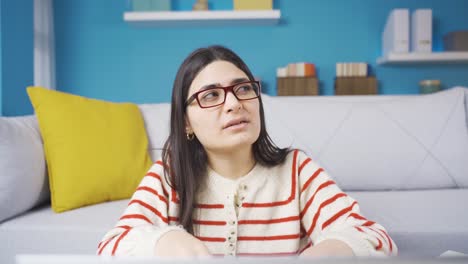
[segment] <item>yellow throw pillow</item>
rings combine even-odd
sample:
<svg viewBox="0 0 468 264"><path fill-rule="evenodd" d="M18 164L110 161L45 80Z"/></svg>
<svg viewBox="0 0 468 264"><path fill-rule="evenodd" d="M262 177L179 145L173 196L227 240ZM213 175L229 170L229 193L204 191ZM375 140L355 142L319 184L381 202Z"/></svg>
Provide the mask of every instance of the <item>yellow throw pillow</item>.
<svg viewBox="0 0 468 264"><path fill-rule="evenodd" d="M148 140L143 119L138 107L134 104L128 103L114 103L97 100L51 90L40 87L28 87L27 91L35 111L44 143L44 149L48 170L52 204L53 211L59 212L107 201L129 198L151 165L151 161L148 151Z"/></svg>

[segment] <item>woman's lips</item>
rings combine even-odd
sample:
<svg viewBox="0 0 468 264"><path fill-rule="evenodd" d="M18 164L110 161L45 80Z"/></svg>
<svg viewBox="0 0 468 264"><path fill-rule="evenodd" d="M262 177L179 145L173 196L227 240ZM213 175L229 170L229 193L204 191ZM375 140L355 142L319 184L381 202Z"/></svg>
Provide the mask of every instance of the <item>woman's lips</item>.
<svg viewBox="0 0 468 264"><path fill-rule="evenodd" d="M245 128L248 124L249 123L245 121L241 121L240 123L233 124L226 127L223 129L232 130L241 130Z"/></svg>
<svg viewBox="0 0 468 264"><path fill-rule="evenodd" d="M233 119L227 122L223 127L223 129L229 128L229 127L237 125L244 123L248 123L248 120L245 118L235 118L237 119Z"/></svg>

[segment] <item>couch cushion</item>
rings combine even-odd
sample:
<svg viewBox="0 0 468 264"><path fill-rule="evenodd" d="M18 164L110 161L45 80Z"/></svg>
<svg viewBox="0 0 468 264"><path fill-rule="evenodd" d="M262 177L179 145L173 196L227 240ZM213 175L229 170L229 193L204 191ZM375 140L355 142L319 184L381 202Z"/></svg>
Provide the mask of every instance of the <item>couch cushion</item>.
<svg viewBox="0 0 468 264"><path fill-rule="evenodd" d="M318 96L274 97L262 94L268 131L275 143L282 147L291 146L301 148L318 161L340 185L345 190L432 189L463 187L468 187L468 175L462 173L468 170L468 128L465 95L468 99L468 89L459 87L434 94L421 96L408 95L400 96L383 95L375 96ZM144 118L150 144L150 151L161 150L169 133L170 103L139 105ZM383 175L378 178L373 175Z"/></svg>
<svg viewBox="0 0 468 264"><path fill-rule="evenodd" d="M268 130L275 142L281 146L293 146L304 150L321 164L344 190L429 189L463 187L468 187L468 137L465 106L465 88L454 88L434 94L419 96L335 96L305 97L277 97L263 96Z"/></svg>
<svg viewBox="0 0 468 264"><path fill-rule="evenodd" d="M36 112L43 141L48 170L51 193L52 207L57 213L83 206L113 200L129 198L152 163L148 151L148 141L142 117L137 105L128 103L115 103L92 99L38 87L29 87L27 91Z"/></svg>
<svg viewBox="0 0 468 264"><path fill-rule="evenodd" d="M438 256L448 250L452 250L468 254L468 211L464 210L462 201L468 201L468 189L450 189L446 190L389 191L377 192L347 192L350 196L357 200L364 216L379 223L385 227L398 246L400 256Z"/></svg>
<svg viewBox="0 0 468 264"><path fill-rule="evenodd" d="M111 229L125 209L129 200L122 200L118 201L110 202L80 208L57 214L48 206L36 209L0 224L0 253L1 259L7 263L14 263L13 259L15 254L95 254L97 249L98 244L106 232Z"/></svg>
<svg viewBox="0 0 468 264"><path fill-rule="evenodd" d="M139 107L143 117L149 141L149 146L151 150L161 150L169 134L170 126L170 103L158 103L156 104L143 104L139 105Z"/></svg>
<svg viewBox="0 0 468 264"><path fill-rule="evenodd" d="M0 117L0 222L8 218L28 210L49 198L49 191L47 182L45 162L42 143L36 118L33 115L21 117Z"/></svg>
<svg viewBox="0 0 468 264"><path fill-rule="evenodd" d="M468 190L455 189L453 190L440 190L376 192L348 192L349 195L358 201L363 215L383 225L395 241L397 245L401 256L437 256L448 250L453 250L468 253L468 213L459 208L459 201L468 200ZM107 231L111 229L125 209L129 200L121 200L81 208L57 214L48 207L39 208L13 219L0 224L0 244L5 246L0 247L0 256L12 259L15 254L95 254L99 242Z"/></svg>

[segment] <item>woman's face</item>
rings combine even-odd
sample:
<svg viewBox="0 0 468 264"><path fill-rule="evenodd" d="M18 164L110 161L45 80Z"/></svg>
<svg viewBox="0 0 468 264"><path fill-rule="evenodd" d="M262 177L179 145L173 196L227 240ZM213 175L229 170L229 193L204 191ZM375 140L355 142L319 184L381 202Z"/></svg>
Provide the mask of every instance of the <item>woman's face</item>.
<svg viewBox="0 0 468 264"><path fill-rule="evenodd" d="M233 150L240 147L250 146L258 139L260 132L260 116L259 112L260 108L259 99L243 100L239 101L232 93L228 91L224 104L209 108L201 108L196 100L187 106L186 123L186 133L194 133L206 150L211 151L226 151ZM248 76L241 70L231 63L226 61L214 61L206 66L194 79L189 89L188 96L186 100L198 91L202 90L208 86L224 87L245 81L249 81Z"/></svg>

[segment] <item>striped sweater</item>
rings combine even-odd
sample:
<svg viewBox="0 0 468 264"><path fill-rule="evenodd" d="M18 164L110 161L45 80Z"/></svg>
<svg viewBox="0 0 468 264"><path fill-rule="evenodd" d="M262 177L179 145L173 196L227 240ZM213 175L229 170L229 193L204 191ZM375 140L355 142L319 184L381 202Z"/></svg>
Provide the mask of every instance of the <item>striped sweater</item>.
<svg viewBox="0 0 468 264"><path fill-rule="evenodd" d="M317 163L297 149L288 155L284 163L270 168L258 164L246 175L236 180L226 179L210 169L197 195L193 219L195 236L205 244L212 255L227 255L250 256L295 255L327 239L335 239L345 242L357 256L381 256L397 254L397 247L382 226L361 216L357 202L342 191ZM178 200L175 190L171 188L164 178L162 161L156 161L142 180L124 212L113 229L106 233L98 247L98 255L153 255L155 246L159 238L168 231L181 228L178 222Z"/></svg>

